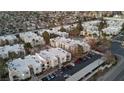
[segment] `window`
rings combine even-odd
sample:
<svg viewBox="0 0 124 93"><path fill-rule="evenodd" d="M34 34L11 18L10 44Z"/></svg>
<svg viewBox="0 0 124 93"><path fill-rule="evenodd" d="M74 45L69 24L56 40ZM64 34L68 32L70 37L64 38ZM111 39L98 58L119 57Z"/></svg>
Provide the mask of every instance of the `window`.
<svg viewBox="0 0 124 93"><path fill-rule="evenodd" d="M36 60L37 64L38 63L40 62Z"/></svg>
<svg viewBox="0 0 124 93"><path fill-rule="evenodd" d="M28 72L25 73L28 74Z"/></svg>
<svg viewBox="0 0 124 93"><path fill-rule="evenodd" d="M41 69L44 71L45 69L46 68Z"/></svg>
<svg viewBox="0 0 124 93"><path fill-rule="evenodd" d="M67 56L67 60L70 60L70 56L68 54Z"/></svg>
<svg viewBox="0 0 124 93"><path fill-rule="evenodd" d="M35 39L31 40L34 41L35 41Z"/></svg>
<svg viewBox="0 0 124 93"><path fill-rule="evenodd" d="M38 70L38 68L35 69Z"/></svg>
<svg viewBox="0 0 124 93"><path fill-rule="evenodd" d="M61 59L64 60L64 58Z"/></svg>
<svg viewBox="0 0 124 93"><path fill-rule="evenodd" d="M35 41L38 43L38 40Z"/></svg>
<svg viewBox="0 0 124 93"><path fill-rule="evenodd" d="M57 63L57 60L55 60L55 63Z"/></svg>
<svg viewBox="0 0 124 93"><path fill-rule="evenodd" d="M46 65L42 64L42 68L43 67Z"/></svg>
<svg viewBox="0 0 124 93"><path fill-rule="evenodd" d="M15 81L19 79L18 78L17 76L13 76L13 78Z"/></svg>

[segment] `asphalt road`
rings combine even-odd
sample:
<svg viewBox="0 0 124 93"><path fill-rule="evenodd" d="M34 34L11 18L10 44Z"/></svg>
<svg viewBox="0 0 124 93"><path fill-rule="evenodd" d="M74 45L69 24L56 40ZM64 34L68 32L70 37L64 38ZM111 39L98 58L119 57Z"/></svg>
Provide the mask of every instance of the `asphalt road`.
<svg viewBox="0 0 124 93"><path fill-rule="evenodd" d="M112 42L112 46L111 49L112 53L117 54L124 56L124 49L121 45L121 43L117 42Z"/></svg>
<svg viewBox="0 0 124 93"><path fill-rule="evenodd" d="M122 48L121 43L115 40L112 42L111 50L113 54L117 54L119 57L119 61L117 65L108 71L105 75L100 77L101 78L97 80L110 81L120 81L124 80L124 48ZM122 38L119 40L122 41Z"/></svg>
<svg viewBox="0 0 124 93"><path fill-rule="evenodd" d="M111 48L113 53L118 54L122 56L121 62L122 62L121 66L119 66L118 70L118 74L113 80L117 81L121 81L124 80L124 48L121 47L121 43L113 42L112 44L112 48ZM117 70L117 69L116 68L116 70Z"/></svg>
<svg viewBox="0 0 124 93"><path fill-rule="evenodd" d="M124 81L124 70L122 70L118 76L113 80L115 81Z"/></svg>

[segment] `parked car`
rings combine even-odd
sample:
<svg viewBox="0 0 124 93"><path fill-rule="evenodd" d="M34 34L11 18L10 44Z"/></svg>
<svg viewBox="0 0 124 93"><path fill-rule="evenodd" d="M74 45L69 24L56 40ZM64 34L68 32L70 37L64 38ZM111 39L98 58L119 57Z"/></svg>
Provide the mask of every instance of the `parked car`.
<svg viewBox="0 0 124 93"><path fill-rule="evenodd" d="M45 77L40 80L44 81L48 81L47 77Z"/></svg>
<svg viewBox="0 0 124 93"><path fill-rule="evenodd" d="M74 67L76 65L74 63L70 63L70 65Z"/></svg>
<svg viewBox="0 0 124 93"><path fill-rule="evenodd" d="M55 73L52 74L56 77L59 76Z"/></svg>
<svg viewBox="0 0 124 93"><path fill-rule="evenodd" d="M86 62L87 58L83 58L82 61L85 62Z"/></svg>
<svg viewBox="0 0 124 93"><path fill-rule="evenodd" d="M50 81L51 77L49 75L46 77L48 81L49 79Z"/></svg>
<svg viewBox="0 0 124 93"><path fill-rule="evenodd" d="M75 61L75 64L78 64L82 61L78 59L78 60Z"/></svg>
<svg viewBox="0 0 124 93"><path fill-rule="evenodd" d="M67 65L66 68L68 69L72 69L74 67L71 65Z"/></svg>
<svg viewBox="0 0 124 93"><path fill-rule="evenodd" d="M64 78L68 78L70 75L69 74L65 74L64 77Z"/></svg>
<svg viewBox="0 0 124 93"><path fill-rule="evenodd" d="M90 59L90 56L88 55L87 54L86 59Z"/></svg>
<svg viewBox="0 0 124 93"><path fill-rule="evenodd" d="M49 75L49 77L52 79L56 77L52 74Z"/></svg>
<svg viewBox="0 0 124 93"><path fill-rule="evenodd" d="M66 71L67 70L66 67L62 67L61 69L62 71Z"/></svg>

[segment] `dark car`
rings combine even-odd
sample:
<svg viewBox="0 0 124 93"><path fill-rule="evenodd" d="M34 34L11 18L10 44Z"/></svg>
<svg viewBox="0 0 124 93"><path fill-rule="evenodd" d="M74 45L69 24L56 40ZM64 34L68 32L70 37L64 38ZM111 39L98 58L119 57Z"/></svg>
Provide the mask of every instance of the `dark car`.
<svg viewBox="0 0 124 93"><path fill-rule="evenodd" d="M72 69L74 67L71 65L67 65L66 68L68 69Z"/></svg>
<svg viewBox="0 0 124 93"><path fill-rule="evenodd" d="M44 81L48 81L47 77L45 77L40 80Z"/></svg>
<svg viewBox="0 0 124 93"><path fill-rule="evenodd" d="M49 76L51 79L55 78L55 75L54 74L50 74Z"/></svg>
<svg viewBox="0 0 124 93"><path fill-rule="evenodd" d="M78 64L82 61L79 59L78 59L74 62L77 64Z"/></svg>

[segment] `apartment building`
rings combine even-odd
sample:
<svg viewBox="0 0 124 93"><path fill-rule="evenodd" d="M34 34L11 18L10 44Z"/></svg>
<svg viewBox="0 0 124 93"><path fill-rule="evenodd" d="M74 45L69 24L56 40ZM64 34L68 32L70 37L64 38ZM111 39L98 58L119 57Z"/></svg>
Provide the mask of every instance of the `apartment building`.
<svg viewBox="0 0 124 93"><path fill-rule="evenodd" d="M23 60L24 59L19 58L17 59L16 59L9 63L8 65L9 77L11 81L16 80L24 80L31 77L30 71L28 67Z"/></svg>
<svg viewBox="0 0 124 93"><path fill-rule="evenodd" d="M7 58L12 57L10 56L14 57L18 57L23 56L25 55L25 51L24 46L23 44L16 44L12 46L11 45L7 45L3 47L0 47L0 57L4 59Z"/></svg>
<svg viewBox="0 0 124 93"><path fill-rule="evenodd" d="M91 51L90 50L90 45L85 42L81 41L83 42L77 41L79 40L74 40L69 38L59 37L51 39L50 38L50 43L52 47L57 47L62 48L72 53L73 54L75 54L76 50L78 47L78 45L81 45L83 47L84 53Z"/></svg>
<svg viewBox="0 0 124 93"><path fill-rule="evenodd" d="M19 35L22 41L24 41L24 43L29 43L33 46L32 47L40 45L44 45L45 43L44 39L42 38L44 37L39 36L36 34L32 32L26 32L24 33L20 33Z"/></svg>
<svg viewBox="0 0 124 93"><path fill-rule="evenodd" d="M8 35L4 36L0 36L0 46L7 45L11 45L18 42L18 38L14 35Z"/></svg>

